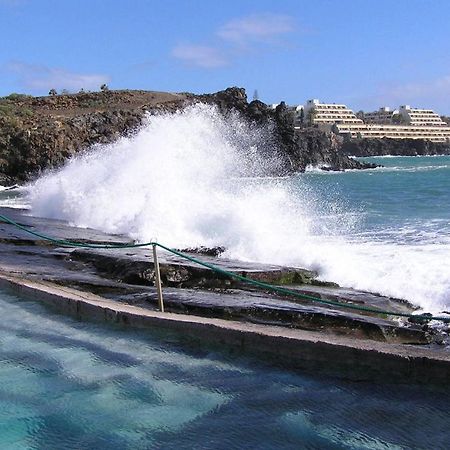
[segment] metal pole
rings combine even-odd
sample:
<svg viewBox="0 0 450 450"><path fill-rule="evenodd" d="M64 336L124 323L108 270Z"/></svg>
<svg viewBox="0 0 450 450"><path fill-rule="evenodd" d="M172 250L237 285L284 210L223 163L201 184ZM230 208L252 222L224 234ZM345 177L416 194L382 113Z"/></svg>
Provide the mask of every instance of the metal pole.
<svg viewBox="0 0 450 450"><path fill-rule="evenodd" d="M157 257L156 246L155 244L152 245L153 249L154 268L155 272L155 281L157 290L158 300L158 306L160 311L164 313L164 306L162 293L162 289L160 271L158 259Z"/></svg>

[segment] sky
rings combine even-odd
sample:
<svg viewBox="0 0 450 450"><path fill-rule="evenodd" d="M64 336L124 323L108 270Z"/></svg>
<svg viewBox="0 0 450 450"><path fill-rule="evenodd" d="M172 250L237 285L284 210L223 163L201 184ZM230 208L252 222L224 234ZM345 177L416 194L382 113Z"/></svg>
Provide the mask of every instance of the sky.
<svg viewBox="0 0 450 450"><path fill-rule="evenodd" d="M58 91L98 90L104 82L112 89L139 89L175 92L211 93L232 86L245 87L251 100L256 90L259 99L267 103L285 102L292 105L301 104L313 97L325 102L345 103L354 110L372 111L382 106L397 107L402 104L432 108L442 114L450 114L450 0L231 0L225 1L189 0L0 0L0 97L14 92L45 96L52 87Z"/></svg>

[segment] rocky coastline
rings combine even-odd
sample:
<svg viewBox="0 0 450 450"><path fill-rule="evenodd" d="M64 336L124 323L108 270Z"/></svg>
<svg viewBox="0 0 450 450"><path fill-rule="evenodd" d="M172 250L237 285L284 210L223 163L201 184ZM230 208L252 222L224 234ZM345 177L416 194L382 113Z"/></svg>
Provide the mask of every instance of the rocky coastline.
<svg viewBox="0 0 450 450"><path fill-rule="evenodd" d="M342 143L341 150L344 155L359 157L384 156L425 156L450 155L450 144L433 142L419 139L386 139L358 139L346 140Z"/></svg>
<svg viewBox="0 0 450 450"><path fill-rule="evenodd" d="M260 101L253 101L249 103L244 89L234 87L213 94L197 95L186 93L177 94L146 91L110 91L41 97L14 95L0 99L0 185L5 186L30 181L46 170L59 167L69 158L95 144L109 143L136 130L140 126L145 115L163 112L175 112L198 102L216 105L224 115L237 110L245 120L263 126L270 123L273 133L273 148L266 151L276 151L281 164L276 170L278 175L304 171L309 164L329 170L362 169L370 166L352 159L342 152L340 139L332 133L325 133L313 128L306 128L298 132L294 130L293 119L283 102L274 110Z"/></svg>
<svg viewBox="0 0 450 450"><path fill-rule="evenodd" d="M188 106L199 102L216 105L224 116L237 111L245 121L263 127L271 127L272 141L264 150L269 157L275 152L279 165L273 169L275 175L285 175L304 171L309 166L336 171L371 168L375 166L351 158L389 155L404 156L431 155L450 155L450 145L414 139L345 139L331 132L325 132L314 127L294 128L293 116L282 101L275 110L258 100L249 102L244 88L232 87L213 94L170 93L132 90L108 91L39 97L14 94L0 99L0 185L7 186L32 180L46 170L59 167L69 158L95 144L107 144L138 129L146 114L157 114L163 112L177 112Z"/></svg>

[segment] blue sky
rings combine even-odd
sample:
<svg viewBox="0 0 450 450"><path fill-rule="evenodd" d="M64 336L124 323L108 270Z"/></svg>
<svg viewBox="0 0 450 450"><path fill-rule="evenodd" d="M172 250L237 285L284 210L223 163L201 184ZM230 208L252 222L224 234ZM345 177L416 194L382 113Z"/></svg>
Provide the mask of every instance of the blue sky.
<svg viewBox="0 0 450 450"><path fill-rule="evenodd" d="M450 1L444 0L277 0L232 1L223 2L199 0L0 0L0 96L15 92L43 95L51 88L77 91L81 88L95 90L105 81L112 89L143 89L177 92L213 92L234 85L245 87L251 99L256 88L262 101L273 103L283 100L290 104L302 103L309 98L346 103L354 109L372 110L384 105L410 104L419 107L432 107L441 113L450 114Z"/></svg>

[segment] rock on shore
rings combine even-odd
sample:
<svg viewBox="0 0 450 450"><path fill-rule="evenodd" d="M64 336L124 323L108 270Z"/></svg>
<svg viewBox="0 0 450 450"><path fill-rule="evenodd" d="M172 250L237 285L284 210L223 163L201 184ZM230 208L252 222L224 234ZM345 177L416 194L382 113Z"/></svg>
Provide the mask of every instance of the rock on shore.
<svg viewBox="0 0 450 450"><path fill-rule="evenodd" d="M306 129L300 132L294 130L292 117L283 103L274 111L259 100L248 103L244 88L230 88L214 94L200 95L185 93L177 94L146 91L112 91L41 97L14 95L0 99L0 186L24 182L34 178L47 169L61 166L68 158L94 144L111 142L137 129L146 113L174 112L196 102L215 104L224 115L235 109L247 120L263 126L270 124L273 130L273 141L266 152L276 151L281 163L276 169L279 176L303 170L310 164L332 170L363 168L367 166L347 157L341 150L341 143L334 134L321 132L316 129Z"/></svg>
<svg viewBox="0 0 450 450"><path fill-rule="evenodd" d="M418 139L359 139L345 140L342 145L341 149L343 154L359 157L382 156L390 155L395 156L408 156L431 155L450 155L450 143L439 143Z"/></svg>

